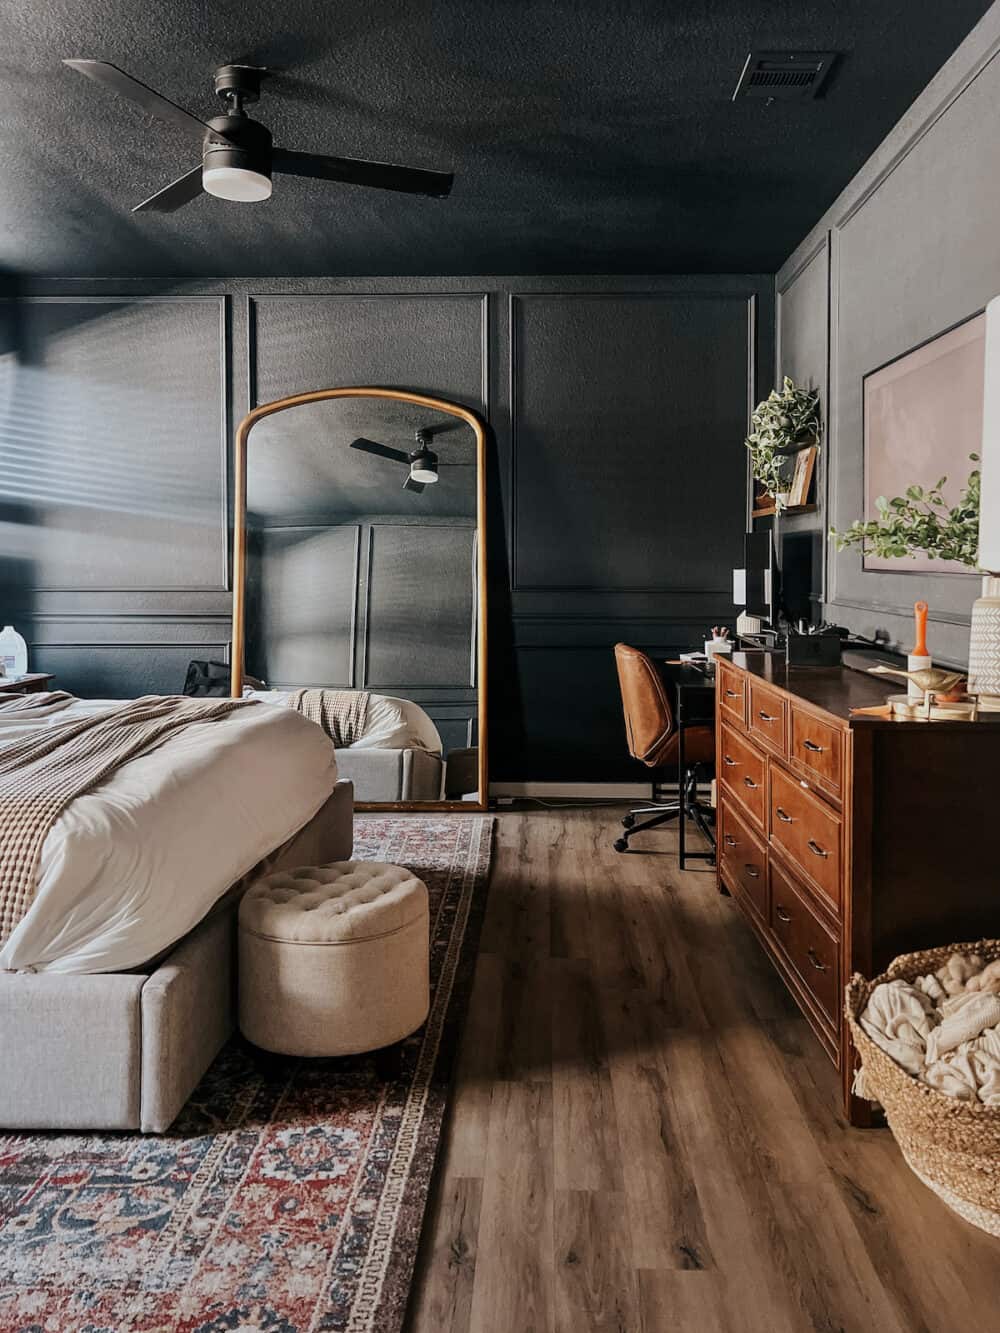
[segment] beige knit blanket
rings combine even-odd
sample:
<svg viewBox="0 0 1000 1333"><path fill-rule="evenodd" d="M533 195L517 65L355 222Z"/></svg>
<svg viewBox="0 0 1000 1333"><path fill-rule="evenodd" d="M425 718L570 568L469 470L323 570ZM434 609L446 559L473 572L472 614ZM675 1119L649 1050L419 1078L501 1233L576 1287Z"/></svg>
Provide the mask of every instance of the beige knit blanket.
<svg viewBox="0 0 1000 1333"><path fill-rule="evenodd" d="M4 944L33 902L39 860L44 840L67 805L112 775L120 766L155 747L167 736L192 724L221 718L238 708L254 705L252 700L202 699L149 696L125 704L111 712L69 720L23 735L0 747L0 945ZM2 710L5 715L18 711L36 714L54 699L52 693L5 701Z"/></svg>
<svg viewBox="0 0 1000 1333"><path fill-rule="evenodd" d="M287 705L321 727L337 748L351 746L363 737L364 733L370 695L366 692L315 688L297 690L290 693Z"/></svg>

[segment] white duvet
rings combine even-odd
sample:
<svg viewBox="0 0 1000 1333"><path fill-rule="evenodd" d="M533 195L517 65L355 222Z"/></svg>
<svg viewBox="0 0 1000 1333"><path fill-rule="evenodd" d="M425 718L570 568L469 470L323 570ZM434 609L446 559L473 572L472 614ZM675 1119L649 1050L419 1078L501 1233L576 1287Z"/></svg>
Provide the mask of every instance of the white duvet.
<svg viewBox="0 0 1000 1333"><path fill-rule="evenodd" d="M35 900L0 952L0 969L84 973L126 970L150 960L192 929L236 880L305 825L331 795L338 776L334 748L320 728L289 709L258 703L218 720L197 724L165 739L155 750L122 766L107 782L70 804L44 841ZM109 710L115 701L77 701L63 712L33 721L31 727L51 727L82 713ZM11 720L0 728L0 747L28 724Z"/></svg>

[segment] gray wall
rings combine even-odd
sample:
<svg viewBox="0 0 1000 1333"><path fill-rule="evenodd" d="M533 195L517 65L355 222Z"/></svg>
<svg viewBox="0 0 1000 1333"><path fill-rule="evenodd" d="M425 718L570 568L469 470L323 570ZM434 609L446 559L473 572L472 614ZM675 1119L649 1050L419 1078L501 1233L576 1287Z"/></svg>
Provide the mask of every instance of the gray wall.
<svg viewBox="0 0 1000 1333"><path fill-rule="evenodd" d="M825 443L826 505L822 515L787 521L821 532L831 524L841 529L861 515L863 499L862 376L980 309L1000 290L1000 58L1000 6L994 6L780 271L776 283L777 369L822 388L828 427ZM943 661L967 661L969 613L980 584L976 576L863 572L857 551L836 553L826 541L825 610L827 617L868 636L881 628L904 649L912 642L912 603L921 596L930 604L930 650ZM954 459L954 476L963 476L971 465L964 457Z"/></svg>
<svg viewBox="0 0 1000 1333"><path fill-rule="evenodd" d="M696 644L709 624L731 620L730 569L740 563L746 508L743 438L749 405L773 380L772 279L728 275L723 277L254 281L160 289L145 283L40 285L26 307L32 348L17 377L0 484L1 604L31 640L33 664L83 694L177 690L188 658L228 652L230 601L228 558L229 446L234 425L252 402L321 384L372 383L428 390L480 410L491 424L489 488L491 775L495 781L640 780L646 773L627 758L611 648L618 638L664 650Z"/></svg>

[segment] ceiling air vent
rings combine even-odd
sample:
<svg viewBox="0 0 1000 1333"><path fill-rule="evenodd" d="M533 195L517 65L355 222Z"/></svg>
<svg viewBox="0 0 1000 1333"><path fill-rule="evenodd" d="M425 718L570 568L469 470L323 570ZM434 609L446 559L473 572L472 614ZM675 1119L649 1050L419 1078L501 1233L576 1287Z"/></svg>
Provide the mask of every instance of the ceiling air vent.
<svg viewBox="0 0 1000 1333"><path fill-rule="evenodd" d="M732 99L745 98L796 100L808 100L816 97L827 76L836 56L835 52L779 52L764 51L749 53Z"/></svg>

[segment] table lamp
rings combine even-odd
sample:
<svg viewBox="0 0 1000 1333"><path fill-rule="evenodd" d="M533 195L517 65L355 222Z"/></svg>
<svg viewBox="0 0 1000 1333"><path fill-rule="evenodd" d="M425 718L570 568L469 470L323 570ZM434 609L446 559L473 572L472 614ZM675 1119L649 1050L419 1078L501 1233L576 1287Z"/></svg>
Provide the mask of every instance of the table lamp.
<svg viewBox="0 0 1000 1333"><path fill-rule="evenodd" d="M973 605L969 657L969 692L980 696L980 708L1000 712L1000 297L994 297L986 307L986 322L983 430L981 454L981 495L978 564L984 572L982 594Z"/></svg>

